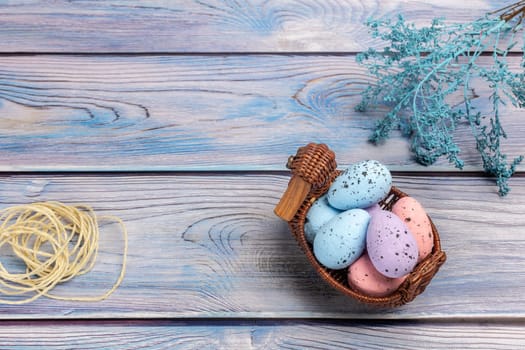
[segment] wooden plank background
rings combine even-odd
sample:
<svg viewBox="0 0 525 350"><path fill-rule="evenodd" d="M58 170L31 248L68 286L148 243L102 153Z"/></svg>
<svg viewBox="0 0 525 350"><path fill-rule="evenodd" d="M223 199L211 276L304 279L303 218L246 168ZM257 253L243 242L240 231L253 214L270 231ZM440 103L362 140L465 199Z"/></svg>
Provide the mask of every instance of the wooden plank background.
<svg viewBox="0 0 525 350"><path fill-rule="evenodd" d="M393 18L400 14L419 24L426 24L436 17L443 17L452 22L462 22L481 17L486 13L513 3L509 0L495 1L471 0L466 1L440 0L394 0L386 1L332 0L321 1L309 0L257 0L245 1L223 0L166 1L162 0L101 1L91 0L54 1L50 3L44 0L24 1L4 1L0 17L1 52L94 53L224 52L356 52L376 44L371 40L363 23L371 16Z"/></svg>
<svg viewBox="0 0 525 350"><path fill-rule="evenodd" d="M515 178L513 194L504 200L489 193L483 202L478 202L480 193L487 194L494 185L486 179L474 177L449 177L395 176L395 184L421 201L439 228L449 259L426 292L413 302L399 309L383 310L355 303L329 288L317 275L297 246L285 223L275 218L271 211L287 186L288 176L257 174L233 174L199 175L181 174L177 175L47 176L19 175L3 179L0 183L2 201L11 204L28 203L35 200L59 200L69 203L90 203L101 214L119 215L127 224L129 232L129 254L127 275L122 285L112 297L100 303L78 303L50 301L42 298L26 307L4 305L0 310L0 317L4 319L25 318L29 315L33 318L194 317L251 317L389 319L515 317L525 317L522 253L525 248L525 238L520 236L525 223L524 213L525 178ZM77 295L85 292L88 284L90 293L99 294L116 279L123 242L117 225L105 225L102 234L100 263L92 274L80 277L58 289L62 293ZM498 302L489 302L496 294Z"/></svg>
<svg viewBox="0 0 525 350"><path fill-rule="evenodd" d="M349 164L365 157L378 159L396 170L426 170L412 159L407 139L396 133L383 145L375 146L367 142L375 123L383 116L382 111L363 113L353 111L367 82L367 74L355 63L355 55L309 56L294 55L142 56L31 56L0 56L0 105L2 112L0 145L4 159L0 167L6 171L79 170L107 171L204 170L283 170L287 157L307 142L327 143L336 152L340 165ZM525 121L521 116L523 112L509 105L502 109L502 122L509 136L503 142L502 148L511 158L523 154L525 149ZM468 170L479 170L482 166L469 125L460 125L456 137ZM487 86L481 85L475 91L480 97L474 100L480 111L490 113ZM446 159L433 166L432 170L454 171ZM511 69L519 69L520 57L512 57Z"/></svg>
<svg viewBox="0 0 525 350"><path fill-rule="evenodd" d="M2 344L11 348L40 349L45 346L55 349L70 349L72 345L79 345L84 348L99 349L110 344L111 349L142 349L146 348L181 349L297 349L317 349L338 350L343 348L372 350L384 348L388 345L394 345L399 348L415 349L420 347L423 342L426 348L439 349L459 348L464 349L479 349L481 345L494 350L515 349L523 342L525 337L521 326L513 324L503 327L499 324L487 324L481 323L474 327L460 322L453 324L410 322L401 325L381 322L340 323L300 322L281 321L277 323L269 322L244 322L239 324L226 321L198 323L189 328L187 322L158 321L154 323L139 321L120 322L116 321L101 321L96 324L86 326L85 322L58 322L52 325L41 326L38 322L8 322L2 325L6 335ZM34 330L28 333L27 328Z"/></svg>
<svg viewBox="0 0 525 350"><path fill-rule="evenodd" d="M523 164L511 182L512 191L505 199L497 196L495 183L481 172L481 163L468 128L460 126L457 136L467 171L459 172L443 160L428 168L415 163L405 139L397 133L383 145L373 146L365 141L382 112L357 113L353 110L369 77L354 61L357 51L381 44L370 40L363 22L370 16L393 17L400 13L421 25L437 15L459 23L470 20L513 1L359 1L355 0L221 1L0 1L0 207L45 200L92 204L97 213L119 215L129 230L128 268L123 284L109 299L97 303L56 301L43 298L23 306L0 305L0 348L109 348L340 349L413 348L512 349L525 348L525 256L525 180ZM408 305L395 309L376 309L347 299L330 288L314 273L284 224L272 212L290 177L283 167L287 157L309 141L327 143L336 153L341 167L362 159L375 158L387 164L394 172L395 184L422 202L438 228L449 259L424 293ZM59 287L56 292L71 295L102 293L115 280L122 257L122 239L116 224L103 223L100 257L94 271ZM523 110L506 107L501 118L508 134L502 149L512 157L525 153ZM521 51L516 51L510 67L519 69ZM481 97L474 102L483 112L491 109ZM487 87L477 86L478 96L486 95Z"/></svg>

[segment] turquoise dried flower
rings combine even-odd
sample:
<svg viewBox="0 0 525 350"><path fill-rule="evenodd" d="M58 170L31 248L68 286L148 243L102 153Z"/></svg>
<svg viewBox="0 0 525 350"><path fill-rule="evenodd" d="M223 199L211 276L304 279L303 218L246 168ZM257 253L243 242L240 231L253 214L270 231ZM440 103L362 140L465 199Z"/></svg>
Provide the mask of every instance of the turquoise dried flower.
<svg viewBox="0 0 525 350"><path fill-rule="evenodd" d="M515 44L514 37L520 29L525 7L525 1L521 1L512 8L514 15L509 18L501 17L493 18L489 16L464 24L445 24L442 19L434 19L429 27L417 28L399 16L395 22L370 19L367 23L373 37L385 41L386 45L381 51L370 49L357 55L357 62L366 67L376 82L363 91L361 101L355 109L361 112L372 106L385 105L390 110L378 123L369 140L376 143L388 138L391 130L398 129L411 140L411 148L418 162L427 165L434 163L440 156L446 156L450 163L461 169L464 163L459 157L460 149L453 139L455 128L462 123L468 124L476 141L476 146L481 155L484 171L495 177L501 197L509 192L508 180L514 173L523 156L510 160L500 150L500 140L507 137L500 121L500 106L510 103L519 108L525 107L525 71L513 72L509 69L506 57ZM480 81L484 81L492 93L486 97L492 107L491 114L485 115L475 109L472 103L474 87ZM491 52L492 65L478 65L478 59L483 52ZM457 99L458 93L462 98L462 104L451 104L453 95ZM509 21L520 14L518 24ZM503 42L511 42L504 50L500 48ZM525 67L524 58L520 67Z"/></svg>

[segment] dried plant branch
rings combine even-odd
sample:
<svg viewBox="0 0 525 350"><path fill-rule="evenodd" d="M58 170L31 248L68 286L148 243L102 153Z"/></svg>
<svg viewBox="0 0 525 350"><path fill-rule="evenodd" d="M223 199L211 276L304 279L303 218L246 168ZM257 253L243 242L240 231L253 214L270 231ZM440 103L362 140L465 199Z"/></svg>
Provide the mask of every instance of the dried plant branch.
<svg viewBox="0 0 525 350"><path fill-rule="evenodd" d="M434 163L439 157L444 156L458 168L463 168L463 162L459 157L460 149L452 137L457 125L464 122L470 125L485 171L496 178L500 196L509 193L508 180L514 173L523 156L517 157L510 162L500 150L500 140L507 137L500 120L500 107L508 103L520 108L525 107L525 71L513 72L508 68L507 55L516 43L514 37L525 12L525 1L521 1L512 6L499 10L505 17L486 17L468 23L448 25L436 18L429 27L417 28L400 17L395 21L369 20L367 24L373 37L381 39L387 43L382 52L371 48L357 56L357 61L368 69L369 73L376 78L377 83L368 87L362 94L362 100L355 110L363 111L372 106L387 105L391 110L378 122L370 140L376 143L388 138L391 129L400 129L411 141L411 148L418 162L427 165ZM474 81L478 84L480 80L491 90L490 96L484 96L492 107L491 113L485 114L477 111L471 100ZM478 65L478 59L482 52L491 52L492 66ZM464 101L459 105L449 104L451 95L461 93ZM500 49L504 40L512 42L504 49ZM519 23L509 23L512 19ZM520 67L525 67L523 59Z"/></svg>

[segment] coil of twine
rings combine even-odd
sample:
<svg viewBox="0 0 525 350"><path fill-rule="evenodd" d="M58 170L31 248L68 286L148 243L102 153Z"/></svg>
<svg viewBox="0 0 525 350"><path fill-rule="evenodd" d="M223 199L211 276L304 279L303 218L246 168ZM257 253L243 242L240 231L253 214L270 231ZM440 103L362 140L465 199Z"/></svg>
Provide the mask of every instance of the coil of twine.
<svg viewBox="0 0 525 350"><path fill-rule="evenodd" d="M0 249L7 247L11 249L15 257L25 264L25 272L10 272L0 260L0 293L9 297L0 299L0 303L9 304L21 304L30 302L42 296L59 300L78 301L99 301L105 299L116 290L123 280L125 272L128 240L126 227L120 218L112 216L103 216L99 218L91 207L84 205L68 205L58 202L39 202L30 204L10 207L0 210ZM50 291L59 284L68 281L77 276L87 273L94 267L98 252L100 235L99 228L99 220L110 220L118 223L121 227L124 244L124 248L120 272L113 286L104 293L96 296L65 296L54 294Z"/></svg>

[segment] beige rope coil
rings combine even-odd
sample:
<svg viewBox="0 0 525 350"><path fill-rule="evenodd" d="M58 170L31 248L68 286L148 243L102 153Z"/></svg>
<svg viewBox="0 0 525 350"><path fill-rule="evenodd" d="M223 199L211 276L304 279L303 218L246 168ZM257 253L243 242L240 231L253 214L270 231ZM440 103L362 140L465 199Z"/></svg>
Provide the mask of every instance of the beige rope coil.
<svg viewBox="0 0 525 350"><path fill-rule="evenodd" d="M68 205L58 202L40 202L31 204L9 207L0 211L0 250L7 245L11 248L15 256L25 264L26 268L25 272L10 272L0 260L0 293L12 298L0 299L0 303L9 304L21 304L30 302L42 296L60 300L77 301L99 301L105 299L116 290L124 278L127 252L127 230L121 219L113 216L105 216L99 218L117 222L121 226L124 243L124 249L120 274L113 286L102 295L94 296L63 296L50 293L54 287L75 277L86 273L94 267L98 252L99 242L99 227L97 215L92 208L86 205ZM19 299L20 295L26 298Z"/></svg>

